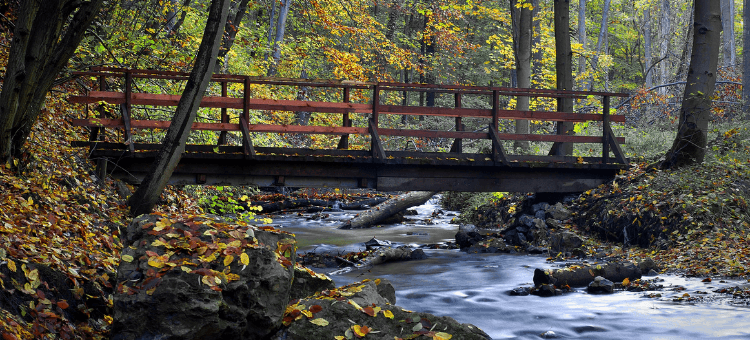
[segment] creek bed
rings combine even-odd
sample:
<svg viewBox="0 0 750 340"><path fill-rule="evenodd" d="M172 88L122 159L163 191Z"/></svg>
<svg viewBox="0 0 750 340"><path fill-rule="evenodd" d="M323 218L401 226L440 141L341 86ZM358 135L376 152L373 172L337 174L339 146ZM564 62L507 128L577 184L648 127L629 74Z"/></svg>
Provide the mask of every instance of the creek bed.
<svg viewBox="0 0 750 340"><path fill-rule="evenodd" d="M390 263L376 266L366 271L355 271L331 277L339 286L369 278L386 278L394 285L397 295L397 305L410 310L450 316L461 322L471 323L480 327L494 339L540 339L542 334L567 339L733 339L750 338L750 311L748 307L727 303L727 299L692 304L684 302L672 302L672 299L687 293L694 295L699 291L708 291L739 284L739 282L704 283L698 278L685 278L673 275L661 275L665 289L659 292L663 298L645 298L646 292L617 291L609 295L593 295L580 288L558 297L509 296L508 291L519 286L531 285L534 268L551 268L543 256L496 254L468 254L455 250L424 250L428 257L424 260ZM302 251L339 252L364 250L362 243L375 236L379 239L394 241L398 244L424 244L451 240L459 227L451 222L455 212L444 211L442 215L432 216L439 209L436 199L416 208L420 215L410 217L407 223L370 229L344 230L334 229L340 221L350 218L357 212L329 212L329 217L320 221L306 220L311 214L274 217L274 224L297 235ZM684 290L671 290L683 286Z"/></svg>

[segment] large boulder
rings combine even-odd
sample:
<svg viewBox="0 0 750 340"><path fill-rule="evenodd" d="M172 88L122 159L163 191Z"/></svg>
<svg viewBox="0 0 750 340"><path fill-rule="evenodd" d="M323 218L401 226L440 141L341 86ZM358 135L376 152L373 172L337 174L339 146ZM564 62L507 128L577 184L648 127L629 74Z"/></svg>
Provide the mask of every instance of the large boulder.
<svg viewBox="0 0 750 340"><path fill-rule="evenodd" d="M411 312L385 302L385 298L375 296L377 286L388 284L382 280L366 281L368 280L330 291L325 291L288 306L284 318L284 323L287 327L279 331L272 339L277 340L343 339L363 338L377 340L392 340L396 338L426 338L458 339L467 340L491 339L488 335L474 325L462 324L449 317L436 316L431 314Z"/></svg>
<svg viewBox="0 0 750 340"><path fill-rule="evenodd" d="M461 250L464 250L470 247L474 244L485 238L482 235L475 231L459 231L455 236L456 243Z"/></svg>
<svg viewBox="0 0 750 340"><path fill-rule="evenodd" d="M490 238L485 240L480 241L474 244L467 249L467 253L506 253L515 252L514 247L507 245L505 241L501 238Z"/></svg>
<svg viewBox="0 0 750 340"><path fill-rule="evenodd" d="M258 229L244 225L231 225L217 219L205 218L172 219L157 215L143 215L133 220L127 229L120 264L118 268L111 340L140 339L257 339L266 337L278 328L290 296L297 243L292 235L266 227Z"/></svg>
<svg viewBox="0 0 750 340"><path fill-rule="evenodd" d="M295 264L294 277L291 290L290 300L300 299L314 294L321 291L333 289L336 287L334 283L327 275L317 273L299 264Z"/></svg>
<svg viewBox="0 0 750 340"><path fill-rule="evenodd" d="M613 293L614 288L614 284L612 281L608 280L601 276L597 276L587 287L587 292L594 294L609 294Z"/></svg>
<svg viewBox="0 0 750 340"><path fill-rule="evenodd" d="M569 252L575 250L583 245L583 240L575 234L571 232L566 231L562 232L551 233L549 239L549 244L551 253L565 252Z"/></svg>
<svg viewBox="0 0 750 340"><path fill-rule="evenodd" d="M586 286L593 281L595 277L600 276L615 282L620 282L627 278L631 281L641 278L642 274L639 268L633 264L628 262L610 262L612 263L578 265L574 265L565 268L550 270L535 269L533 277L533 281L535 285L548 284L553 284L559 287L566 285L573 287L582 287Z"/></svg>

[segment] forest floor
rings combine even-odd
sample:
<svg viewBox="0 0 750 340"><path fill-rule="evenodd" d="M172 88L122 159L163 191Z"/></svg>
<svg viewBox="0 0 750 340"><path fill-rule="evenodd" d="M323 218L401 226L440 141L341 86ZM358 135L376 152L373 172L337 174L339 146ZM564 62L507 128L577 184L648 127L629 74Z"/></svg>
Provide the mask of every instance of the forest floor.
<svg viewBox="0 0 750 340"><path fill-rule="evenodd" d="M64 117L69 107L63 98L54 98L42 115L27 145L28 151L23 157L0 165L0 279L3 285L0 297L0 330L3 339L51 339L64 338L107 339L112 317L108 315L77 322L68 318L70 309L87 310L85 305L72 306L65 301L53 301L31 288L41 284L32 269L35 264L43 264L63 273L78 287L92 283L98 287L107 286L119 263L122 245L118 236L131 220L125 202L112 180L98 181L86 160L85 150L70 148L68 140L85 140L84 131L72 128ZM574 204L580 214L603 216L602 221L629 221L633 224L644 223L652 228L655 242L624 248L616 242L617 236L603 242L593 237L597 233L583 226L569 226L590 235L586 243L592 250L605 249L611 254L630 259L651 257L669 269L682 270L693 275L738 277L747 276L750 269L747 259L750 248L748 201L750 197L750 158L747 129L726 130L712 145L721 156L712 158L705 164L677 171L647 171L642 163L621 175L616 181L585 193ZM155 213L170 217L205 214L196 193L167 188ZM23 271L27 282L11 282L8 277ZM22 304L12 298L19 291L28 295ZM112 295L100 296L112 306Z"/></svg>

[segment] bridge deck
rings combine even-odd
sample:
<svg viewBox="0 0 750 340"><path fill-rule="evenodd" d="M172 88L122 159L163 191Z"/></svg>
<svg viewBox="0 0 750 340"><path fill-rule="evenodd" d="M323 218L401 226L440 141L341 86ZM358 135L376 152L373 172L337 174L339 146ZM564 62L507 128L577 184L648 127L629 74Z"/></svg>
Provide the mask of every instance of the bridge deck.
<svg viewBox="0 0 750 340"><path fill-rule="evenodd" d="M623 94L543 90L380 83L364 83L256 78L243 76L215 75L213 81L222 84L222 96L205 96L200 106L221 109L220 123L197 122L192 125L193 130L216 131L219 145L187 145L181 161L170 180L170 184L207 184L311 187L372 188L380 190L446 190L469 191L564 192L584 191L612 179L616 173L628 165L619 147L624 139L615 137L610 127L610 122L624 122L624 116L609 115L609 97ZM161 145L139 141L137 132L169 128L168 120L133 119L134 106L176 106L181 96L175 95L132 92L133 79L185 80L185 73L100 68L80 75L97 76L100 81L100 90L72 97L72 101L99 107L99 118L74 119L74 125L91 128L89 141L73 141L71 145L90 148L89 158L98 162L101 172L136 183L148 172ZM579 98L589 95L602 96L603 114L585 114L569 112L519 111L501 109L500 96L521 97ZM499 119L526 119L565 122L600 121L603 136L587 136L498 133ZM602 145L602 157L584 157L510 155L503 150L502 140L519 140L564 143L594 143ZM329 87L343 90L342 102L256 99L250 97L250 84ZM341 126L323 126L268 124L249 124L251 109L342 114ZM252 143L259 133L340 135L337 150L256 147ZM451 93L455 96L454 108L381 105L380 95L388 91ZM378 117L385 114L454 117L456 128L452 131L398 129L381 127ZM387 150L383 147L382 136L402 136L420 138L448 138L454 140L451 152L424 152ZM493 150L488 154L463 153L463 140L489 139ZM491 96L492 109L462 108L462 95ZM462 118L488 118L489 131L462 131ZM349 135L362 135L370 140L370 150L348 150ZM371 91L370 103L351 103L349 96L351 90ZM227 83L244 82L242 99L227 96ZM100 106L102 102L121 106L121 117L106 117ZM107 91L107 77L124 78L124 92ZM227 131L239 131L243 145L227 145ZM367 116L367 127L352 125L352 114ZM106 129L122 132L119 143L110 136L104 138ZM242 111L231 122L229 111L233 109Z"/></svg>

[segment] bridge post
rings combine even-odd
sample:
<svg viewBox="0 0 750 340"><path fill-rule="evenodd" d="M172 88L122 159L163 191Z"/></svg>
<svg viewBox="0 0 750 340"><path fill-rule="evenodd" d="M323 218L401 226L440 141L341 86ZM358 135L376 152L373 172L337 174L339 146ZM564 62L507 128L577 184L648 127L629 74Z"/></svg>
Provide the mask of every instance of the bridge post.
<svg viewBox="0 0 750 340"><path fill-rule="evenodd" d="M132 157L134 153L134 142L132 139L131 118L132 102L132 70L127 69L129 70L125 70L125 103L123 108L122 106L122 115L123 121L125 128L125 142L128 148L129 154Z"/></svg>
<svg viewBox="0 0 750 340"><path fill-rule="evenodd" d="M450 152L461 153L463 152L462 147L462 138L456 138L451 148ZM453 95L455 96L454 101L454 108L459 109L462 105L462 94L457 92ZM462 121L462 117L455 117L456 131L463 131Z"/></svg>
<svg viewBox="0 0 750 340"><path fill-rule="evenodd" d="M218 140L217 145L223 145L227 144L227 131L220 131L220 135ZM227 108L222 108L221 111L221 123L229 123L229 118L227 112ZM227 82L222 80L221 84L222 90L221 88L221 93L222 97L227 97Z"/></svg>
<svg viewBox="0 0 750 340"><path fill-rule="evenodd" d="M348 149L349 143L349 136L350 135L346 134L341 136L337 149L344 150ZM346 85L343 89L343 103L350 103L350 92L351 88ZM351 127L352 125L349 115L349 112L344 112L342 120L342 127Z"/></svg>
<svg viewBox="0 0 750 340"><path fill-rule="evenodd" d="M107 160L104 158L99 158L96 165L97 175L102 182L106 178L107 170ZM91 132L89 140L91 142L103 141L104 137L103 132L105 131L103 127L91 127ZM107 91L106 77L102 74L99 78L99 91ZM100 104L97 109L98 114L98 118L105 118L105 112L103 107ZM97 144L93 144L90 148L89 153L91 154L95 148ZM88 111L88 105L86 105L87 109Z"/></svg>
<svg viewBox="0 0 750 340"><path fill-rule="evenodd" d="M605 164L609 163L609 155L610 151L609 146L609 136L607 132L610 127L610 119L609 115L610 105L610 97L605 95L602 99L603 106L602 121L603 125L602 132L602 140L603 138L602 144L603 148L602 161Z"/></svg>
<svg viewBox="0 0 750 340"><path fill-rule="evenodd" d="M250 77L246 76L244 79L243 100L243 111L241 116L239 120L240 127L243 137L243 152L246 158L253 159L255 156L255 152L249 131L249 121L250 93Z"/></svg>

